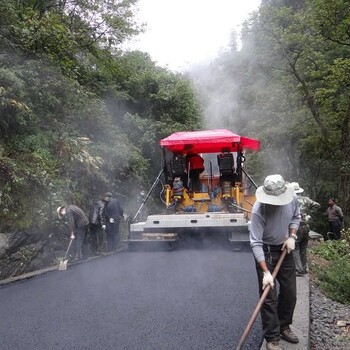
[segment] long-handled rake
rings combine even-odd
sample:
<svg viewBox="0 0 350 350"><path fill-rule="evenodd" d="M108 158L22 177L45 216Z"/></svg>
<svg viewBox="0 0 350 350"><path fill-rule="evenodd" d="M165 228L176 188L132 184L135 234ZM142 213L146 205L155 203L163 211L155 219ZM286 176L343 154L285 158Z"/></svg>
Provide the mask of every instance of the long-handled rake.
<svg viewBox="0 0 350 350"><path fill-rule="evenodd" d="M258 303L254 311L238 344L236 348L236 350L241 350L244 343L255 321L270 290L271 286L267 284L267 286L264 290L263 294L262 294ZM278 261L272 274L273 278L275 279L286 255L287 251L285 248L280 256Z"/></svg>
<svg viewBox="0 0 350 350"><path fill-rule="evenodd" d="M67 270L67 263L68 261L67 256L74 238L70 238L70 241L66 252L64 257L60 262L58 268L58 270L63 271L63 270Z"/></svg>

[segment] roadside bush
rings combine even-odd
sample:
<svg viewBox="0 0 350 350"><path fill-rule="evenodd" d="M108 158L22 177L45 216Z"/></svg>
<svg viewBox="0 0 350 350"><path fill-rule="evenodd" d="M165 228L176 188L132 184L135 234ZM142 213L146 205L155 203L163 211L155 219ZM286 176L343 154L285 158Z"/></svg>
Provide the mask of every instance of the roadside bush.
<svg viewBox="0 0 350 350"><path fill-rule="evenodd" d="M314 251L315 254L327 260L332 261L344 257L348 255L350 251L350 247L346 240L341 240L337 241L333 240L329 240L327 241L322 243L317 246Z"/></svg>
<svg viewBox="0 0 350 350"><path fill-rule="evenodd" d="M347 243L350 248L350 228L346 228L348 229L344 229L341 231L341 235L342 239L344 239Z"/></svg>
<svg viewBox="0 0 350 350"><path fill-rule="evenodd" d="M323 291L332 299L345 304L350 304L350 229L342 230L342 240L335 241L331 240L321 243L312 250L314 254L331 262L327 267L316 266L315 270L316 276Z"/></svg>
<svg viewBox="0 0 350 350"><path fill-rule="evenodd" d="M336 260L326 269L320 270L322 269L317 269L317 276L320 282L321 287L328 295L331 299L335 300L344 304L350 304L350 260L347 256Z"/></svg>

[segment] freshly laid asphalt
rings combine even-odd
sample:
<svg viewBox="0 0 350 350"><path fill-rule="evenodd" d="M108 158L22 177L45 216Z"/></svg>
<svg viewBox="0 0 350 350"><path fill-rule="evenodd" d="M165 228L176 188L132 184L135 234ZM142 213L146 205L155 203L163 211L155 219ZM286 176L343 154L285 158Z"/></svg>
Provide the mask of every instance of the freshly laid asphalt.
<svg viewBox="0 0 350 350"><path fill-rule="evenodd" d="M57 267L42 271L32 278L1 281L0 294L0 350L59 350L64 349L91 350L101 349L110 350L230 350L235 348L254 309L258 300L257 281L253 256L250 251L234 252L228 249L205 249L181 248L171 252L121 252L75 265L68 264L68 271L58 271ZM262 342L261 323L257 319L245 343L245 349L259 350Z"/></svg>
<svg viewBox="0 0 350 350"><path fill-rule="evenodd" d="M0 281L0 297L2 301L0 307L0 349L36 349L80 349L174 350L235 349L258 302L255 270L252 255L248 252L234 252L213 249L204 251L188 250L177 252L137 253L121 252L69 266L67 271L58 271L56 266L17 277ZM292 344L282 341L285 350L294 349L309 350L309 280L307 275L297 278L297 303L292 328L299 337L299 344ZM267 349L262 339L261 320L259 315L241 349Z"/></svg>

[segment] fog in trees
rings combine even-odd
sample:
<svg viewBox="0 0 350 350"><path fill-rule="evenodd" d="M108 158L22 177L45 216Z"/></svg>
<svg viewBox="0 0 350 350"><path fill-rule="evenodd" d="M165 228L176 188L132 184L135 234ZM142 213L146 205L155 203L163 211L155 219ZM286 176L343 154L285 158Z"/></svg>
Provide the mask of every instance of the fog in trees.
<svg viewBox="0 0 350 350"><path fill-rule="evenodd" d="M308 194L325 205L327 196L332 195L338 197L344 207L348 207L348 159L349 135L348 64L349 37L346 30L346 22L348 15L345 1L330 4L326 1L280 1L263 1L259 10L246 21L241 32L239 45L233 45L209 66L199 68L191 73L201 97L206 125L227 127L239 133L259 138L262 142L262 150L258 156L257 171L261 180L269 173L280 173L291 181L300 181Z"/></svg>

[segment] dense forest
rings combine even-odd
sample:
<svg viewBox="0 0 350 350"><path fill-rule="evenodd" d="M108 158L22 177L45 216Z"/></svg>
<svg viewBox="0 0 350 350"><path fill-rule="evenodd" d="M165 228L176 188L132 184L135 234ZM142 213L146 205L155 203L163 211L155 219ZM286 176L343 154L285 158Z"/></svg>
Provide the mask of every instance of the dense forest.
<svg viewBox="0 0 350 350"><path fill-rule="evenodd" d="M350 86L350 10L348 1L338 0L333 1L319 0L263 0L258 11L247 20L241 33L232 33L231 47L206 69L207 74L203 75L203 66L193 72L196 87L200 87L201 102L205 123L211 126L222 125L245 134L253 135L262 141L262 150L253 166L260 184L264 175L279 172L291 181L299 181L306 190L306 194L320 202L325 210L328 196L334 196L347 216L350 208L350 154L349 150Z"/></svg>
<svg viewBox="0 0 350 350"><path fill-rule="evenodd" d="M151 60L148 54L140 52L121 52L119 47L125 39L140 32L133 22L133 9L136 1L111 1L107 0L91 1L80 0L62 1L46 0L1 1L1 12L0 99L0 137L0 218L2 231L16 227L24 229L34 226L42 228L53 223L55 208L63 202L78 204L85 209L106 191L132 196L144 186L149 186L160 166L158 140L174 131L181 129L194 129L200 127L200 113L190 80L181 75L156 66Z"/></svg>
<svg viewBox="0 0 350 350"><path fill-rule="evenodd" d="M135 209L132 203L140 189L149 188L160 168L159 140L175 131L208 128L227 128L239 134L261 139L262 151L249 157L248 171L259 185L267 174L280 173L291 181L298 181L310 196L325 207L327 196L335 196L347 216L350 205L350 152L349 148L350 90L350 10L346 0L263 0L260 7L245 23L241 33L233 33L229 49L223 52L208 66L196 68L185 74L157 66L146 52L123 52L123 43L145 29L135 22L136 0L1 0L0 5L0 162L0 231L8 234L24 230L29 237L35 232L37 238L29 238L26 243L36 244L37 240L43 241L60 226L54 210L64 202L77 204L87 211L93 202L107 190L127 197L131 211Z"/></svg>

